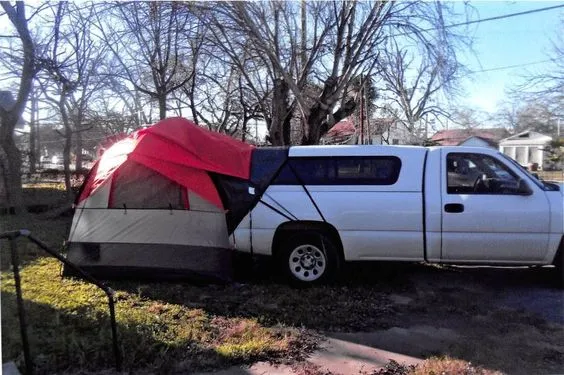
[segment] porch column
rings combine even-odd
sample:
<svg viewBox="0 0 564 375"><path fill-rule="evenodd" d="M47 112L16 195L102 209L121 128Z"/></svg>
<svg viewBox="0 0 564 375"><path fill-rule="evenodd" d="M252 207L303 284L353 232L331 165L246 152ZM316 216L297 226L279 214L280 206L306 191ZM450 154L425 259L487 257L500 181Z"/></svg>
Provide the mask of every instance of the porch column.
<svg viewBox="0 0 564 375"><path fill-rule="evenodd" d="M531 147L527 146L526 145L525 150L524 165L527 166L528 166L529 162L529 156L530 148Z"/></svg>

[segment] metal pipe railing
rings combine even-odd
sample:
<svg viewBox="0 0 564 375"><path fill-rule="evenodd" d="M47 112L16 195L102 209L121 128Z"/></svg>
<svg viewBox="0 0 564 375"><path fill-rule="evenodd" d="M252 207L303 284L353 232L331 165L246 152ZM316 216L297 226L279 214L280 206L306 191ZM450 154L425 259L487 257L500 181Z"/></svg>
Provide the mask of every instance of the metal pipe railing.
<svg viewBox="0 0 564 375"><path fill-rule="evenodd" d="M27 325L21 289L21 281L19 271L19 255L17 249L16 242L17 238L21 236L26 238L70 268L87 281L102 289L107 296L110 313L112 336L113 347L116 371L121 372L121 357L119 349L115 316L114 291L87 273L55 251L51 249L43 242L31 235L30 230L20 230L16 231L5 232L0 234L0 239L8 239L10 243L10 247L15 284L18 311L26 371L27 374L33 374L33 364L30 353L27 331Z"/></svg>

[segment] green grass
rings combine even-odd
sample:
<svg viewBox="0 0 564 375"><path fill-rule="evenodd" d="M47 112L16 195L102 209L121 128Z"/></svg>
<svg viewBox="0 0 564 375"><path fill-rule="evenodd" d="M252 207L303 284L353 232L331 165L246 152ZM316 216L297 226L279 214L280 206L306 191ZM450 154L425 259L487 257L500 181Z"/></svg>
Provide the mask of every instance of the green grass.
<svg viewBox="0 0 564 375"><path fill-rule="evenodd" d="M145 297L141 294L119 291L117 295L116 316L125 368L130 370L141 369L161 373L215 368L262 359L273 359L291 356L298 346L302 334L299 330L279 325L265 327L255 319L216 316L202 309ZM54 259L40 258L24 266L21 273L23 294L30 327L31 347L38 373L84 370L98 370L112 366L111 337L107 300L104 294L91 285L77 280L59 278L59 264ZM1 277L2 305L2 325L3 361L14 360L21 362L21 348L18 327L14 282L10 272L3 272Z"/></svg>

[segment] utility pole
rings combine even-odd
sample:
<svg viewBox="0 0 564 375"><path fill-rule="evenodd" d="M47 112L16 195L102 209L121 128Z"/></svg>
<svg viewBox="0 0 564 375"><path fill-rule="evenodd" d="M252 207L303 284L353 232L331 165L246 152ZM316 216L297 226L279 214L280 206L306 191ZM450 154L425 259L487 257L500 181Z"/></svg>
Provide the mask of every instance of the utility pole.
<svg viewBox="0 0 564 375"><path fill-rule="evenodd" d="M372 144L372 136L370 127L369 110L369 103L368 92L366 89L366 82L363 86L364 90L364 103L366 119L367 136L368 140L368 144Z"/></svg>
<svg viewBox="0 0 564 375"><path fill-rule="evenodd" d="M359 95L360 99L360 110L359 108L360 116L360 142L363 146L364 142L364 78L362 74L360 78L361 80L360 91Z"/></svg>
<svg viewBox="0 0 564 375"><path fill-rule="evenodd" d="M424 136L426 141L428 138L428 112L425 116L425 131Z"/></svg>
<svg viewBox="0 0 564 375"><path fill-rule="evenodd" d="M301 3L301 49L300 53L301 61L301 74L304 75L306 74L307 54L306 55L307 43L307 7L306 0L302 0ZM298 103L298 108L300 108L301 115L302 129L304 129L304 133L307 126L307 120L304 114L304 111ZM305 134L301 135L304 136Z"/></svg>
<svg viewBox="0 0 564 375"><path fill-rule="evenodd" d="M307 15L306 0L302 0L301 5L301 62L301 68L303 72L307 61L306 53L307 43Z"/></svg>

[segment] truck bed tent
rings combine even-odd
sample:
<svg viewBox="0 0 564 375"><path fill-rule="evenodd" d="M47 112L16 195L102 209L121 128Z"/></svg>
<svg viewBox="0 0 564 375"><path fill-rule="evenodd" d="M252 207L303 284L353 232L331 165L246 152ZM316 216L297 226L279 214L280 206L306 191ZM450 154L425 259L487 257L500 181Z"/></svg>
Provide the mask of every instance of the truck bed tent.
<svg viewBox="0 0 564 375"><path fill-rule="evenodd" d="M229 235L254 205L287 158L287 149L261 150L222 134L211 132L183 118L168 118L150 127L136 132L111 146L99 159L86 179L77 198L75 212L69 237L68 259L87 271L102 277L127 277L134 275L162 278L192 274L230 279L230 265ZM70 270L64 269L64 275L71 275Z"/></svg>

